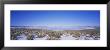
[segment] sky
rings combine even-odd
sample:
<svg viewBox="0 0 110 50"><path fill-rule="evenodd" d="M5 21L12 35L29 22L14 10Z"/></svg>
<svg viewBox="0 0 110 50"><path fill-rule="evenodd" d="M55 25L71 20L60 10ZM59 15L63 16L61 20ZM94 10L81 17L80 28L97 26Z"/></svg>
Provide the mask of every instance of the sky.
<svg viewBox="0 0 110 50"><path fill-rule="evenodd" d="M100 24L100 11L98 10L93 10L95 11L91 10L90 11L88 10L12 10L11 13L11 26L99 26Z"/></svg>

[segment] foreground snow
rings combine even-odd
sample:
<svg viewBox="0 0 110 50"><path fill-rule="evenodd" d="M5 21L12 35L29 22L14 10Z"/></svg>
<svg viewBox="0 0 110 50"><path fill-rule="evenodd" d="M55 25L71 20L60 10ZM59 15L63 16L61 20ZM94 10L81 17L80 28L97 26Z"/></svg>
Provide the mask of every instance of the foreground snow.
<svg viewBox="0 0 110 50"><path fill-rule="evenodd" d="M96 36L92 36L92 37L88 34L84 35L80 35L80 37L75 37L72 35L68 34L64 34L60 36L59 40L99 40L101 38L98 37L97 39ZM47 35L41 38L37 38L39 37L35 34L32 35L34 36L33 40L45 40L49 38L49 36ZM16 37L18 41L19 40L27 40L27 36L25 34L21 34L21 35Z"/></svg>
<svg viewBox="0 0 110 50"><path fill-rule="evenodd" d="M16 37L18 41L19 40L27 40L27 36L24 34L19 34L21 35Z"/></svg>

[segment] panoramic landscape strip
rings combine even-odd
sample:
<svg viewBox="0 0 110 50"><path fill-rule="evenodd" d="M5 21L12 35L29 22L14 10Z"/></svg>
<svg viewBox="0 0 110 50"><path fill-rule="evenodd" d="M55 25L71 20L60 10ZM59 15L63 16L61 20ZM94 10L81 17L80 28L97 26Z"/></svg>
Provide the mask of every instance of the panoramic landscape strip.
<svg viewBox="0 0 110 50"><path fill-rule="evenodd" d="M87 11L82 10L84 11L74 10L39 10L31 11L27 10L29 11L24 10L26 11L16 10L12 10L11 13L11 24L10 28L11 30L10 35L11 35L10 39L13 40L100 40L100 11L96 10L94 12L94 10L89 11L85 10Z"/></svg>

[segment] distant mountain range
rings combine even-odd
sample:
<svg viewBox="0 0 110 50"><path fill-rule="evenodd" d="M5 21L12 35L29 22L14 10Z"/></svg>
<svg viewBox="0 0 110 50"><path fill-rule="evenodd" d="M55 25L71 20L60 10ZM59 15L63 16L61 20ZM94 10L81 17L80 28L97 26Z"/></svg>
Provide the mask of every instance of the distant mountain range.
<svg viewBox="0 0 110 50"><path fill-rule="evenodd" d="M98 26L64 26L66 27L62 26L57 26L53 27L43 26L11 26L11 28L25 28L38 29L42 29L55 30L78 30L91 29L100 29L100 27Z"/></svg>

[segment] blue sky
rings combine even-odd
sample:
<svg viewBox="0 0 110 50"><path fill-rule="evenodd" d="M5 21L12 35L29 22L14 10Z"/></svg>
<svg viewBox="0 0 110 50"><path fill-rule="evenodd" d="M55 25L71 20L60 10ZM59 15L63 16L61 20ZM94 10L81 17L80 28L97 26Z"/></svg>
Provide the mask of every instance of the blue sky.
<svg viewBox="0 0 110 50"><path fill-rule="evenodd" d="M82 10L33 10L35 11L29 10L24 10L26 11L20 10L12 10L11 13L11 26L99 26L100 24L100 11L98 10L96 11L95 9L94 11L92 10L89 11L85 10L86 11Z"/></svg>

